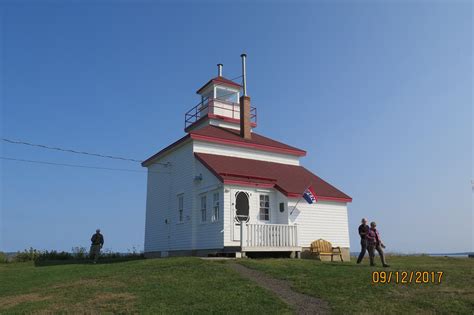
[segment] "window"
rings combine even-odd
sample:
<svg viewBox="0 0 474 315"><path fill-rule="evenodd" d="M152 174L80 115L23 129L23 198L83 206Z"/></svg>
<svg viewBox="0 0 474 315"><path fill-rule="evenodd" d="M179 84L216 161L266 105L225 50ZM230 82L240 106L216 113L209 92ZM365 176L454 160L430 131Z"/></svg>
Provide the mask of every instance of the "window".
<svg viewBox="0 0 474 315"><path fill-rule="evenodd" d="M267 221L269 220L269 214L270 206L269 199L269 195L260 195L260 220Z"/></svg>
<svg viewBox="0 0 474 315"><path fill-rule="evenodd" d="M178 222L183 222L184 220L184 214L183 216L184 210L184 198L183 194L179 195L178 196Z"/></svg>
<svg viewBox="0 0 474 315"><path fill-rule="evenodd" d="M207 199L206 195L202 195L204 196L201 196L201 220L202 222L206 222L207 218L206 216L207 208Z"/></svg>
<svg viewBox="0 0 474 315"><path fill-rule="evenodd" d="M216 99L234 103L238 103L238 92L231 90L219 87L216 87Z"/></svg>
<svg viewBox="0 0 474 315"><path fill-rule="evenodd" d="M220 213L219 206L219 192L215 192L214 194L213 192L213 212L212 221L215 222L219 220L219 211Z"/></svg>

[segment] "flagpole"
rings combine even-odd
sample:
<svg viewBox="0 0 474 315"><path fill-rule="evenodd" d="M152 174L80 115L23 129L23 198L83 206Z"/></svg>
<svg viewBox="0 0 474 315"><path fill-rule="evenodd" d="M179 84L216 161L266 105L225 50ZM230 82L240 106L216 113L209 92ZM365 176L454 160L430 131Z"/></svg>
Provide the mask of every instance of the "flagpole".
<svg viewBox="0 0 474 315"><path fill-rule="evenodd" d="M305 189L303 192L303 194L301 194L295 205L289 215L291 216L294 211L301 200L304 193L310 186L311 188L312 183L312 181Z"/></svg>
<svg viewBox="0 0 474 315"><path fill-rule="evenodd" d="M295 210L297 205L298 205L302 198L300 195L300 197L290 213L290 217L294 211Z"/></svg>

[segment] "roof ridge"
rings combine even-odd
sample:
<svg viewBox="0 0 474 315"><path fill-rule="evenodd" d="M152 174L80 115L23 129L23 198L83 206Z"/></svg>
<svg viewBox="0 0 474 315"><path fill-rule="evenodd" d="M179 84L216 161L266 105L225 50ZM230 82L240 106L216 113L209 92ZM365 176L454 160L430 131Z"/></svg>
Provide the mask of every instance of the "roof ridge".
<svg viewBox="0 0 474 315"><path fill-rule="evenodd" d="M234 129L219 126L209 125L208 126L190 131L189 134L201 136L203 134L198 132L202 131L206 128L211 128L223 131L239 138L238 142L249 144L255 144L259 146L263 146L271 148L280 149L284 149L292 151L300 152L302 156L306 155L306 151L277 140L271 138L252 131L252 135L263 138L264 140L274 142L272 143L258 143L253 139L248 140L240 137L239 131ZM214 135L206 135L207 137L211 137L217 139L224 139ZM275 146L273 143L279 144Z"/></svg>

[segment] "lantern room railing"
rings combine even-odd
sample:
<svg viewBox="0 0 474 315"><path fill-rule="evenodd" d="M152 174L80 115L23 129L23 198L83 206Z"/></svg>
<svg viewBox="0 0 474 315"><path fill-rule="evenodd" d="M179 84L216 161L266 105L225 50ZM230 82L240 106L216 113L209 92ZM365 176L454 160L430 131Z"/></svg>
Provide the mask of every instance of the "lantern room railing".
<svg viewBox="0 0 474 315"><path fill-rule="evenodd" d="M215 98L217 99L209 99L205 101L198 104L185 113L185 129L198 121L202 118L208 116L212 118L224 119L237 121L240 120L240 104ZM251 107L250 114L250 119L252 124L256 125L257 121L257 110L255 107Z"/></svg>

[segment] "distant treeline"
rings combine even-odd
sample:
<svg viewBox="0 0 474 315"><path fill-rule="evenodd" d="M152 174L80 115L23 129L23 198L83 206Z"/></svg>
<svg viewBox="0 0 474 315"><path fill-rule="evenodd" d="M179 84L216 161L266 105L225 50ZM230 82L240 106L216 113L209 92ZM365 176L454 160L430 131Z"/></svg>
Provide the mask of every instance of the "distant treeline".
<svg viewBox="0 0 474 315"><path fill-rule="evenodd" d="M13 253L8 253L0 252L0 263L17 262L23 262L32 261L36 262L47 261L65 261L69 260L80 261L89 259L89 251L84 247L73 247L71 252L51 250L39 250L32 248L27 249ZM120 259L129 258L127 259L136 258L142 258L144 257L143 253L139 252L134 248L126 253L114 252L110 250L105 250L100 254L101 259Z"/></svg>

